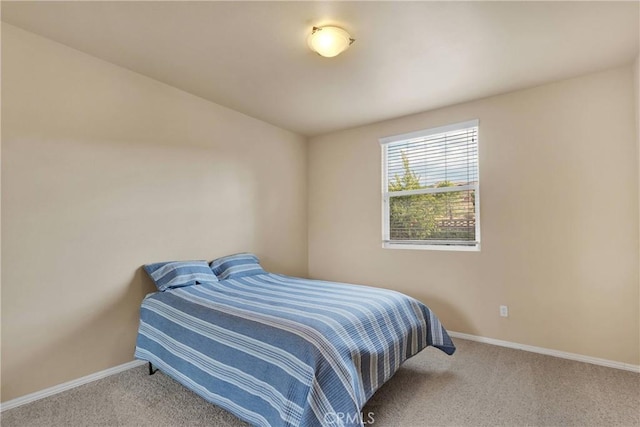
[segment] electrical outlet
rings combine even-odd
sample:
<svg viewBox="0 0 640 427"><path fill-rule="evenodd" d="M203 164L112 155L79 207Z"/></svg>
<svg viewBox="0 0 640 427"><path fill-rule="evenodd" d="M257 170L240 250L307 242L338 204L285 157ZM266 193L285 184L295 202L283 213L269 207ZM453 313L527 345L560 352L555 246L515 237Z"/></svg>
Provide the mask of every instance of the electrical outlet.
<svg viewBox="0 0 640 427"><path fill-rule="evenodd" d="M499 309L500 309L500 316L503 317L508 317L508 306L504 305L501 305Z"/></svg>

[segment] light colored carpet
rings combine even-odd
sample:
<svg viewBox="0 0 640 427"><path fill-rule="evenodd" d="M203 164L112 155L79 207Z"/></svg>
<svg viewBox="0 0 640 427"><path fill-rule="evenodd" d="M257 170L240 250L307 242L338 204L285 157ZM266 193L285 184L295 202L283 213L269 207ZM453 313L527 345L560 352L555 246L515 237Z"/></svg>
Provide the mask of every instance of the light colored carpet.
<svg viewBox="0 0 640 427"><path fill-rule="evenodd" d="M640 375L634 373L457 339L458 351L451 358L432 348L427 349L405 363L392 379L380 389L363 410L365 414L373 412L373 426L611 426L640 426ZM150 377L143 366L4 412L0 419L2 427L19 426L221 426L237 427L247 425L229 413L203 400L160 372Z"/></svg>

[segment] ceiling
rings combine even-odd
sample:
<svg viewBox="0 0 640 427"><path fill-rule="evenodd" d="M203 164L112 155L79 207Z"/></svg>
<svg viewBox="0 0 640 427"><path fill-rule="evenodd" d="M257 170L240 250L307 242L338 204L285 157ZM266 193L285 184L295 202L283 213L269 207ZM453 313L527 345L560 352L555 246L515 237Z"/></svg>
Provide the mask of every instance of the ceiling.
<svg viewBox="0 0 640 427"><path fill-rule="evenodd" d="M2 20L243 113L303 135L311 136L493 95L632 62L639 51L639 2L222 2L2 2ZM307 49L306 38L312 26L335 24L347 29L357 41L343 54L335 58L323 58Z"/></svg>

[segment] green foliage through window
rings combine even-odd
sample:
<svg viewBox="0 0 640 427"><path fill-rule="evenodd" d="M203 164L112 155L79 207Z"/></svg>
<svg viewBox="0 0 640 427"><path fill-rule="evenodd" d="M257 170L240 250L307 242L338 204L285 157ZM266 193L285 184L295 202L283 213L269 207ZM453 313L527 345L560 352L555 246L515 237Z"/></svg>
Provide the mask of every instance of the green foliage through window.
<svg viewBox="0 0 640 427"><path fill-rule="evenodd" d="M395 174L388 184L388 193L435 188L451 188L451 191L422 194L401 195L389 197L389 228L391 240L438 240L475 241L475 191L471 189L456 190L455 187L471 184L466 182L455 183L450 181L441 181L431 185L426 185L421 182L420 176L411 169L409 160L406 154L402 152L403 175Z"/></svg>

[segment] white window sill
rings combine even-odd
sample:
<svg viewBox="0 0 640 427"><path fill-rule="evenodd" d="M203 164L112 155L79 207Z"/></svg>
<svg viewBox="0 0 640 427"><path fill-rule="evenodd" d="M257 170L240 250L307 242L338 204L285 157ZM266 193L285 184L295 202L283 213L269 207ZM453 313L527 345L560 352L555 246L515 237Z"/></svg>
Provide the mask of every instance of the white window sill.
<svg viewBox="0 0 640 427"><path fill-rule="evenodd" d="M408 244L384 243L381 245L385 249L397 249L420 250L426 250L449 251L474 252L480 252L480 245L470 246L441 245L430 245Z"/></svg>

